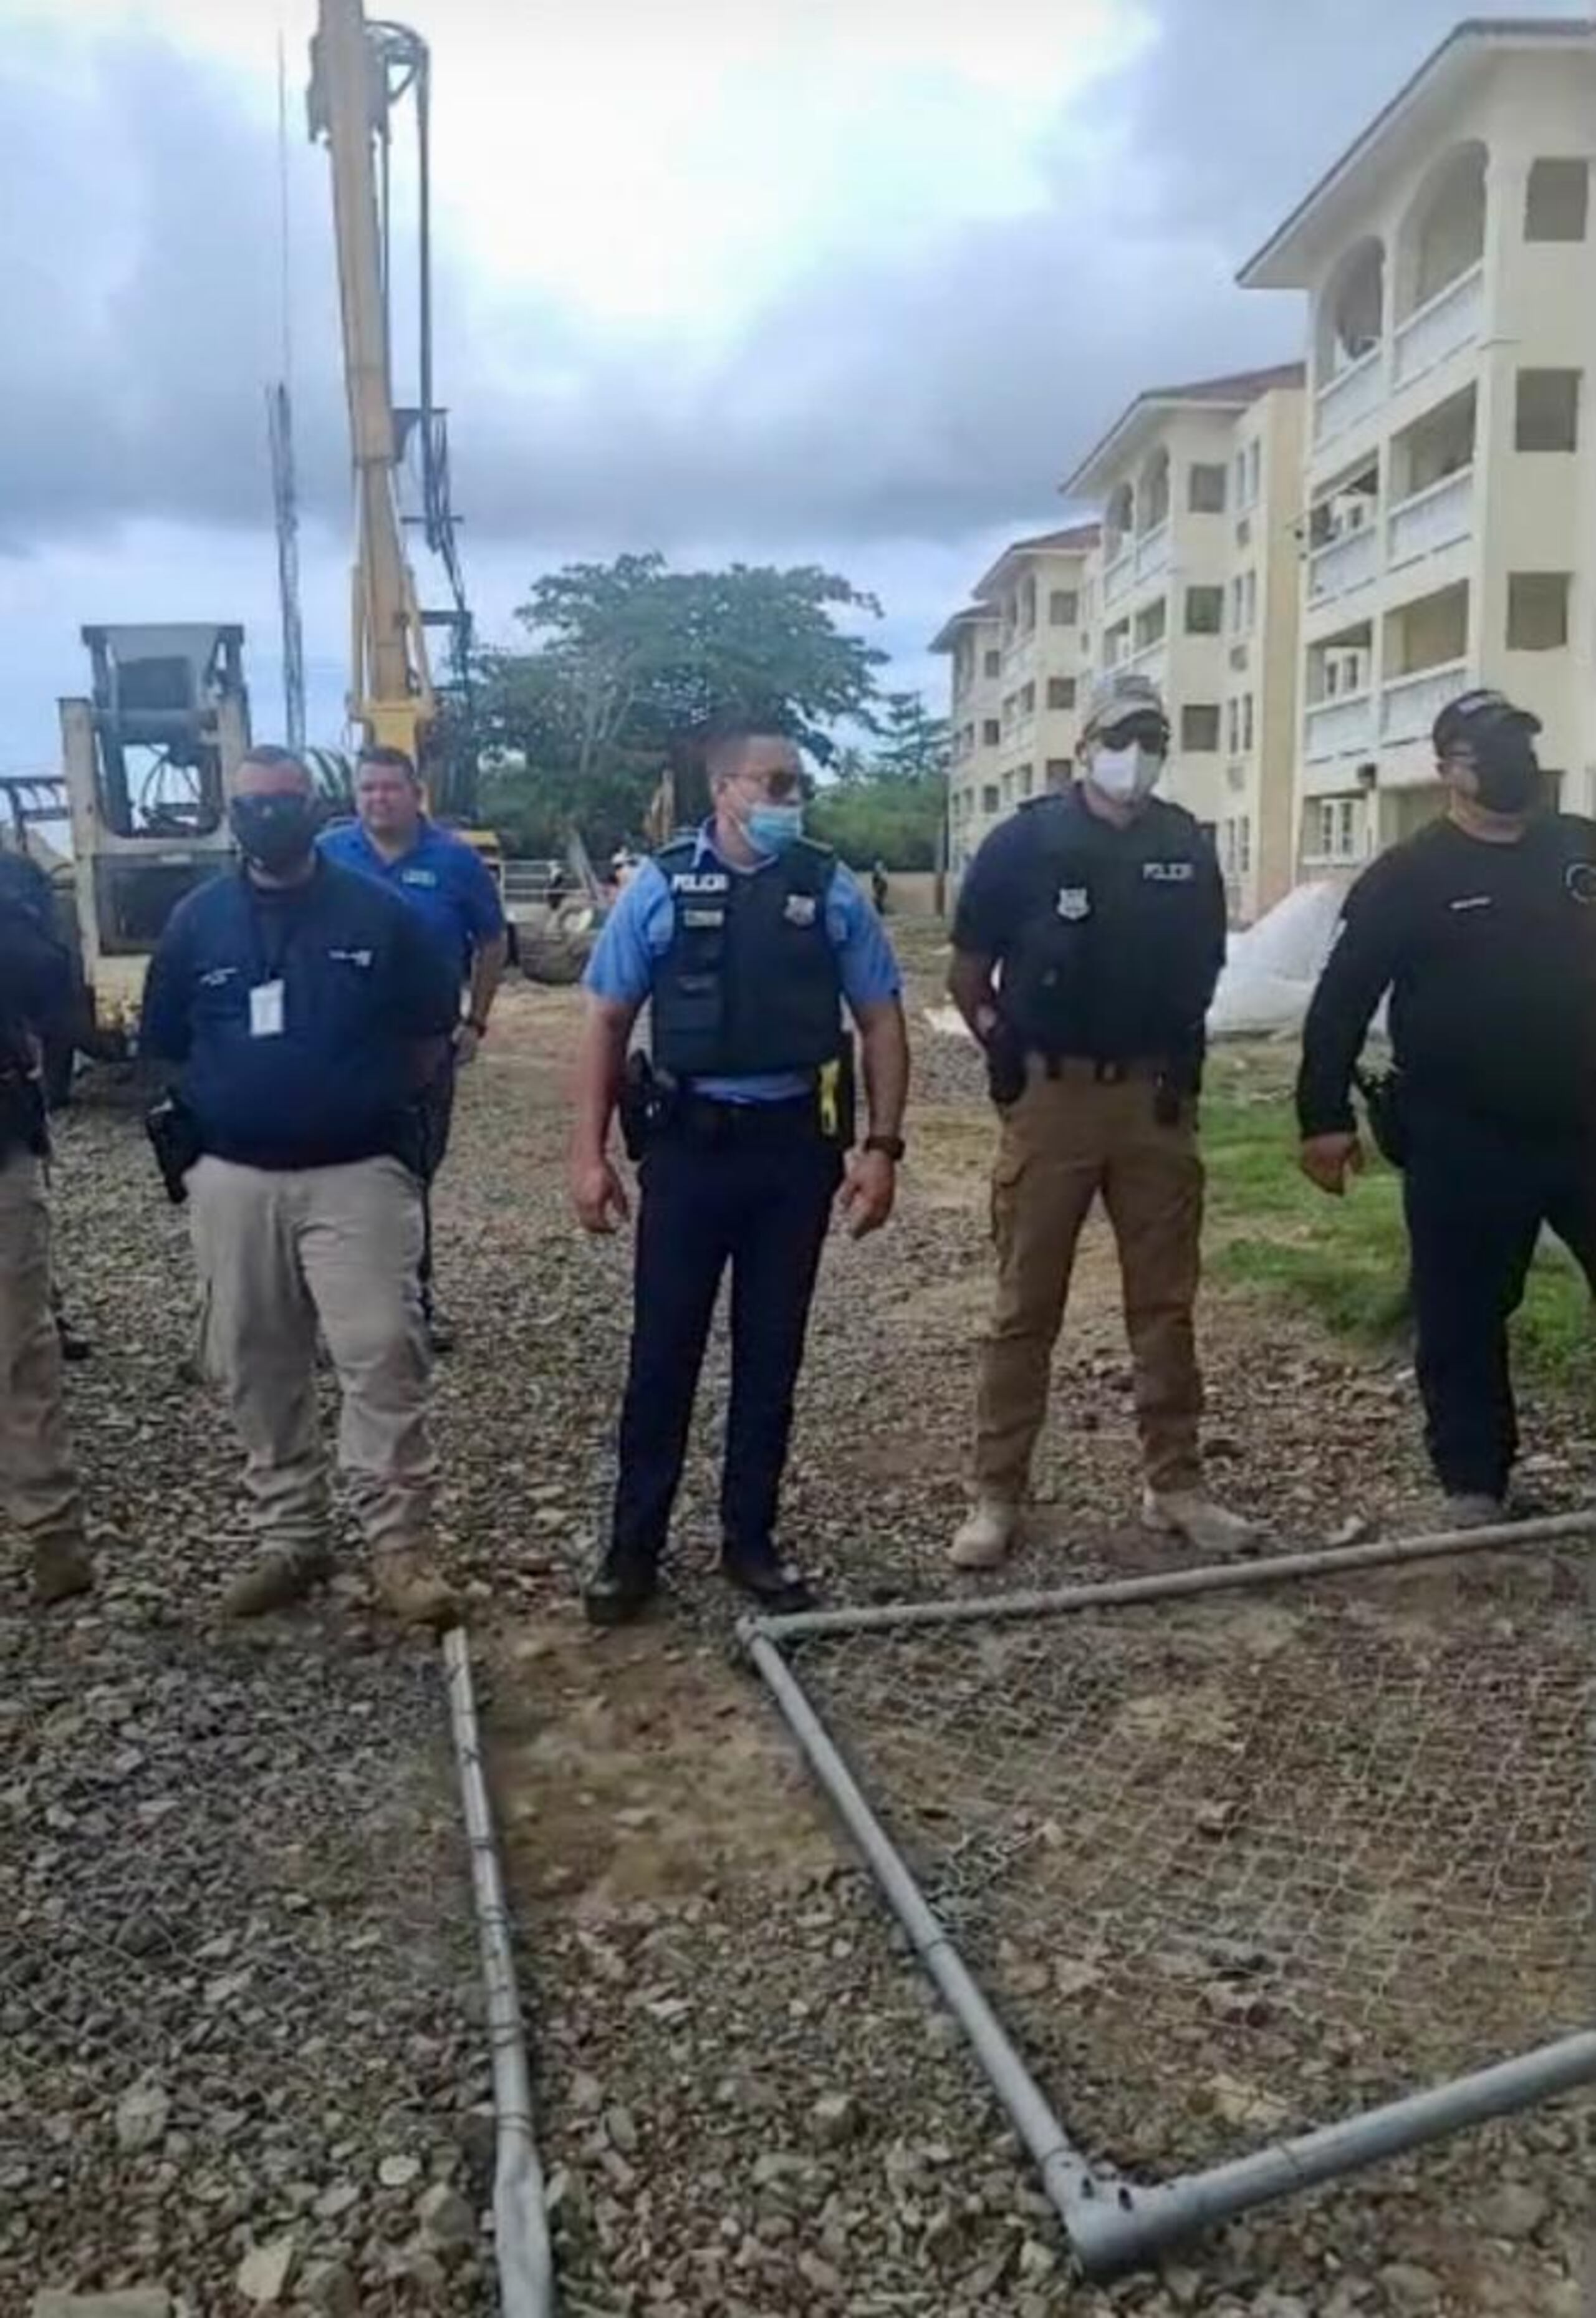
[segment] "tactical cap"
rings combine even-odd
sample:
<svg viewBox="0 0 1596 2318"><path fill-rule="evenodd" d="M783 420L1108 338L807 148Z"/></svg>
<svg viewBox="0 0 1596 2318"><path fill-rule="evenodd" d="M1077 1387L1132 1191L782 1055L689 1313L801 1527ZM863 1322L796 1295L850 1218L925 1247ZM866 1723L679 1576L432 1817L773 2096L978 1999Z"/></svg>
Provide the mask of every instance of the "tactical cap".
<svg viewBox="0 0 1596 2318"><path fill-rule="evenodd" d="M1089 696L1087 713L1082 730L1082 739L1100 731L1110 731L1136 715L1152 714L1167 723L1163 700L1158 687L1150 678L1133 670L1116 669L1107 671L1094 681Z"/></svg>

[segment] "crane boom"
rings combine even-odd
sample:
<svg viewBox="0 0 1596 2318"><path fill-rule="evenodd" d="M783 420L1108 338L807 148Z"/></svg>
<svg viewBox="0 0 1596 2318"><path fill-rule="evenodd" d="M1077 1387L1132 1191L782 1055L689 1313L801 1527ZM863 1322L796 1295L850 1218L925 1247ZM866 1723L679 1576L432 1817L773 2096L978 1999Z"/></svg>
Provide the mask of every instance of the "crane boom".
<svg viewBox="0 0 1596 2318"><path fill-rule="evenodd" d="M312 43L311 134L326 139L331 159L344 357L356 501L357 546L353 578L350 717L372 742L401 747L419 765L436 711L422 618L404 549L396 487L400 445L392 397L383 243L375 166L379 144L387 138L386 61L369 37L362 0L319 0L318 28Z"/></svg>

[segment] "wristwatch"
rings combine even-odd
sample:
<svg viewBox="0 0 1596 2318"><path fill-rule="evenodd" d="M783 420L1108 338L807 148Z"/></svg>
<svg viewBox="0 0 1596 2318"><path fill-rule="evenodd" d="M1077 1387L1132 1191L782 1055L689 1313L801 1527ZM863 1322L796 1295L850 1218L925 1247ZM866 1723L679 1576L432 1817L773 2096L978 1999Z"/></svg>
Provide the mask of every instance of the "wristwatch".
<svg viewBox="0 0 1596 2318"><path fill-rule="evenodd" d="M907 1146L901 1137L893 1135L870 1134L865 1138L862 1147L865 1152L875 1153L885 1156L895 1164L902 1162Z"/></svg>

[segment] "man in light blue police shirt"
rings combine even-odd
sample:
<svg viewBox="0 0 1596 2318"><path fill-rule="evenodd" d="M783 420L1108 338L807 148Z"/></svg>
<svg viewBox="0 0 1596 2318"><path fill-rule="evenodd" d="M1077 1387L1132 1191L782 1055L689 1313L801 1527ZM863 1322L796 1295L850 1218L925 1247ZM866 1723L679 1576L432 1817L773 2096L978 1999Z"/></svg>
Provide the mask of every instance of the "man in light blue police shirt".
<svg viewBox="0 0 1596 2318"><path fill-rule="evenodd" d="M812 1599L803 1577L777 1554L774 1532L808 1314L834 1198L856 1238L884 1223L892 1207L909 1065L899 972L885 933L849 873L802 834L802 765L791 741L764 730L723 726L706 747L713 818L641 866L622 892L585 975L587 1007L578 1065L570 1170L573 1205L587 1231L612 1232L629 1217L628 1195L605 1148L616 1106L641 1155L632 1340L620 1429L618 1480L610 1539L585 1594L590 1620L610 1625L638 1614L653 1593L685 1452L696 1386L721 1273L731 1264L731 1383L721 1505L723 1572L767 1609L792 1612ZM851 1146L851 1045L844 1003L860 1034L869 1129L858 1149ZM627 1052L633 1022L646 1000L651 1007L652 1079L646 1086Z"/></svg>
<svg viewBox="0 0 1596 2318"><path fill-rule="evenodd" d="M504 912L495 881L479 853L458 835L435 824L424 811L422 787L410 759L402 749L381 744L363 750L354 777L357 820L325 831L318 841L325 858L382 883L411 907L450 963L466 998L448 1055L423 1098L428 1178L435 1174L446 1153L452 1123L457 1068L471 1062L488 1030L491 1007L506 963L507 939ZM430 1226L422 1280L423 1308L434 1351L451 1349L452 1331L433 1305Z"/></svg>

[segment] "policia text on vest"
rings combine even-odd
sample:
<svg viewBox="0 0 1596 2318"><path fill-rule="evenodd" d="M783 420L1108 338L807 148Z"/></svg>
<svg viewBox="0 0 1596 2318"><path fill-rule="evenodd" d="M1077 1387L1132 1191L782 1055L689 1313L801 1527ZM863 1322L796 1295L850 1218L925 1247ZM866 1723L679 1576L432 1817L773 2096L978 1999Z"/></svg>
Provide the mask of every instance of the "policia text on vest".
<svg viewBox="0 0 1596 2318"><path fill-rule="evenodd" d="M667 1538L711 1316L722 1272L731 1272L731 1379L720 1510L723 1567L732 1581L768 1606L798 1607L809 1590L776 1547L778 1501L811 1298L835 1202L856 1231L884 1220L891 1199L908 1071L897 967L879 921L853 879L828 851L787 830L779 848L765 852L747 836L748 809L764 795L763 772L789 778L787 743L754 741L715 783L715 819L641 867L624 889L587 968L588 1019L578 1067L571 1181L579 1216L589 1229L609 1228L626 1213L626 1193L604 1149L616 1104L640 1181L632 1336L619 1431L618 1477L609 1542L587 1594L589 1614L601 1623L633 1614L651 1594ZM858 1028L872 1133L854 1146L851 1037L844 1009ZM626 1056L632 1024L649 1003L650 1057Z"/></svg>

